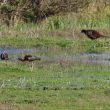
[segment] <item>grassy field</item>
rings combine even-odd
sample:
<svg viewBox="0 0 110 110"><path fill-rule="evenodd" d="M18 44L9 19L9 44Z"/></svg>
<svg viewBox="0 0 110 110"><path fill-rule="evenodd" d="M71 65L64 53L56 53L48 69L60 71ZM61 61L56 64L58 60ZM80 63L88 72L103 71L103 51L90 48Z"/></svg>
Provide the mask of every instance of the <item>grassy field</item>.
<svg viewBox="0 0 110 110"><path fill-rule="evenodd" d="M89 110L87 109L94 110L100 110L98 109L106 110L104 109L109 110L109 106L110 90L109 84L110 80L109 70L109 66L94 65L86 64L66 64L60 65L60 63L52 64L48 65L48 66L44 65L43 66L41 62L39 65L34 65L32 70L31 64L27 64L25 65L17 62L11 63L13 62L0 62L0 71L1 69L0 76L0 103L10 107L11 106L16 107L12 110L20 109L24 107L24 110L26 106L29 106L31 110L33 109L42 110L52 110L50 109L57 110L73 110L71 109L80 110Z"/></svg>
<svg viewBox="0 0 110 110"><path fill-rule="evenodd" d="M61 62L49 63L48 65L42 61L38 63L23 63L16 61L15 62L11 61L4 62L0 61L0 104L1 102L0 109L3 110L38 110L77 110L110 110L110 100L109 102L110 94L110 65L95 65L87 63L81 63ZM67 55L83 53L98 53L107 51L108 53L110 50L110 20L108 15L103 13L98 14L89 14L89 16L86 12L84 17L82 13L78 15L71 13L63 16L59 15L58 16L50 17L42 22L42 23L37 25L33 24L19 24L18 26L9 28L5 26L0 26L0 46L5 49L5 47L38 48L46 48L50 51L44 55L51 57L57 55ZM92 41L84 35L80 33L81 29L94 29L98 30L102 34L109 37L98 39L96 41ZM43 54L39 54L35 54L43 56Z"/></svg>

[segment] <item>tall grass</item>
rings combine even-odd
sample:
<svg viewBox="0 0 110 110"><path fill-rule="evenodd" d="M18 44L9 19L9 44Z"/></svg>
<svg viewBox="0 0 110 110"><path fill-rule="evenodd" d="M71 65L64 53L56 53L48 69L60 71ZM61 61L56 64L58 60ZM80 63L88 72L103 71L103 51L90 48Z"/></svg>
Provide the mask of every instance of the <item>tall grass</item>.
<svg viewBox="0 0 110 110"><path fill-rule="evenodd" d="M52 30L61 29L68 29L75 28L79 29L84 28L92 28L90 29L97 28L104 28L102 29L106 28L110 28L110 20L109 16L102 13L100 14L96 13L98 14L91 14L87 13L83 14L79 14L79 15L74 13L70 13L70 14L64 16L60 15L58 16L50 17L43 26L47 28L46 29Z"/></svg>

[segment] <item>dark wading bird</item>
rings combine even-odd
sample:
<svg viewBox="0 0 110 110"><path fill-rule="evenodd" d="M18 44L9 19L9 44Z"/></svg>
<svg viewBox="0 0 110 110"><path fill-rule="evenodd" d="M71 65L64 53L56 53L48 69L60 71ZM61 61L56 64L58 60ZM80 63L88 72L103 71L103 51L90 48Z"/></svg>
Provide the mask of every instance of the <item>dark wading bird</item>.
<svg viewBox="0 0 110 110"><path fill-rule="evenodd" d="M2 52L0 56L1 60L9 60L8 55L6 52L3 52L3 54Z"/></svg>
<svg viewBox="0 0 110 110"><path fill-rule="evenodd" d="M30 62L37 60L41 60L41 58L37 57L32 57L32 55L26 55L22 58L19 58L17 59L23 62L27 61Z"/></svg>
<svg viewBox="0 0 110 110"><path fill-rule="evenodd" d="M94 40L101 37L107 37L100 34L100 33L95 30L87 30L83 29L82 31L81 29L81 33L83 33L89 38L92 40Z"/></svg>

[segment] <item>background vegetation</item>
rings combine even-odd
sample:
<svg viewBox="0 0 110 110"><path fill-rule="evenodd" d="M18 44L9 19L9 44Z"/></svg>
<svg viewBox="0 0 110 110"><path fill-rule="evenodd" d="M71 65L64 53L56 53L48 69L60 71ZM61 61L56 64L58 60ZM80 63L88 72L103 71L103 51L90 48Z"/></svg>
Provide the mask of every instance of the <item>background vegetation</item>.
<svg viewBox="0 0 110 110"><path fill-rule="evenodd" d="M16 25L20 22L31 22L38 23L43 20L47 18L48 16L55 15L60 13L60 15L64 15L66 12L66 14L71 12L78 13L76 14L80 13L80 17L83 17L85 20L85 16L88 20L88 17L92 19L90 20L96 19L94 20L98 20L93 17L96 15L93 15L89 16L90 12L92 15L93 13L97 15L98 13L98 17L102 16L100 15L101 13L104 18L106 14L107 18L108 17L110 16L109 10L110 2L109 0L1 0L0 7L0 18L1 22L5 23L9 26L10 25ZM105 11L107 13L102 13ZM74 16L76 17L75 14Z"/></svg>
<svg viewBox="0 0 110 110"><path fill-rule="evenodd" d="M76 46L75 50L83 45L85 49L93 51L92 50L87 48L92 47L95 43L82 36L82 34L80 34L80 30L85 28L90 29L95 29L101 31L101 34L108 36L107 40L101 39L99 43L98 41L97 47L103 50L109 49L109 39L110 17L110 1L108 0L69 0L71 1L65 0L56 0L51 1L47 0L40 0L42 1L36 0L14 0L16 1L8 0L1 1L0 10L1 13L0 18L0 24L1 24L0 28L1 32L0 35L2 36L0 42L1 42L1 46L7 45L8 46L31 47L35 47L44 46L48 47L52 45L62 47L72 47ZM63 9L62 6L66 6ZM30 42L31 39L34 42Z"/></svg>
<svg viewBox="0 0 110 110"><path fill-rule="evenodd" d="M56 13L64 12L62 13L70 11L76 12L80 9L84 7L89 4L89 0L88 1L84 0L83 1L81 0L68 0L70 1L66 0L13 0L15 1L11 0L2 0L1 3L1 8L0 6L1 12L1 16L4 21L7 22L8 26L10 23L10 22L15 24L18 21L22 20L26 22L39 22L43 19L46 19L48 16L58 14Z"/></svg>

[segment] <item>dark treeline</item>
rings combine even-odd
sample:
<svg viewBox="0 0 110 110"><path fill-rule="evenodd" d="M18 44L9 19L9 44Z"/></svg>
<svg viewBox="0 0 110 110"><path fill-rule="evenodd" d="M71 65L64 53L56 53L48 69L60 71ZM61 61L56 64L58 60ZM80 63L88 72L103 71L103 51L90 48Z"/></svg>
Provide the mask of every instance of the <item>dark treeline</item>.
<svg viewBox="0 0 110 110"><path fill-rule="evenodd" d="M89 0L0 0L0 18L1 22L5 22L9 27L10 23L11 25L16 23L21 20L27 22L39 22L43 20L41 19L44 19L49 16L52 15L62 12L68 11L72 11L77 12L79 9L84 7L88 5L89 4Z"/></svg>
<svg viewBox="0 0 110 110"><path fill-rule="evenodd" d="M53 15L59 13L70 12L70 11L74 12L78 12L79 10L84 8L87 7L92 0L0 0L0 22L6 23L8 26L17 24L19 21L28 22L34 22L36 23L41 21L47 17L51 15Z"/></svg>

